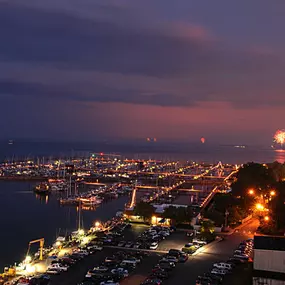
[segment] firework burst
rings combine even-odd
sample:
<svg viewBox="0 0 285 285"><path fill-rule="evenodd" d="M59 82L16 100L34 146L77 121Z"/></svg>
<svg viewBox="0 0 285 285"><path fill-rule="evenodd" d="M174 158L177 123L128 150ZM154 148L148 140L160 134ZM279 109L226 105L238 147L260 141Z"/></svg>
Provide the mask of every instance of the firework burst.
<svg viewBox="0 0 285 285"><path fill-rule="evenodd" d="M275 133L274 138L274 142L281 145L282 147L285 142L285 131L283 130L279 130Z"/></svg>

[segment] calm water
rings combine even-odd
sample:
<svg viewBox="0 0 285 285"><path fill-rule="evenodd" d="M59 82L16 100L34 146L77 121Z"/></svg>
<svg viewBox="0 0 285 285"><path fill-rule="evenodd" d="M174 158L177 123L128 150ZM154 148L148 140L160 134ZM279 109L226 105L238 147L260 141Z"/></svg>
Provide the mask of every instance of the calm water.
<svg viewBox="0 0 285 285"><path fill-rule="evenodd" d="M70 207L60 207L60 206L55 196L50 196L48 203L44 198L43 200L37 199L35 195L31 190L31 184L24 182L0 182L0 209L1 223L0 246L0 271L2 271L3 267L17 261L23 260L26 253L29 241L43 237L49 245L55 240L56 234L61 228L63 234L66 230L75 230L77 226L77 215L76 208ZM123 209L128 197L122 197L99 206L96 211L82 211L84 227L89 228L95 220L99 220L103 221L109 219L115 215L117 210Z"/></svg>
<svg viewBox="0 0 285 285"><path fill-rule="evenodd" d="M250 161L261 162L270 162L277 160L281 162L285 162L285 152L277 152L270 148L266 148L258 146L248 146L244 149L236 148L232 146L228 146L204 144L162 143L148 144L139 142L117 143L62 143L15 141L13 145L8 145L7 141L0 141L0 161L5 160L12 160L42 157L46 159L50 157L73 157L78 155L87 157L92 152L116 153L129 158L146 158L168 160L190 160L207 162L212 163L220 161L227 163L245 163Z"/></svg>

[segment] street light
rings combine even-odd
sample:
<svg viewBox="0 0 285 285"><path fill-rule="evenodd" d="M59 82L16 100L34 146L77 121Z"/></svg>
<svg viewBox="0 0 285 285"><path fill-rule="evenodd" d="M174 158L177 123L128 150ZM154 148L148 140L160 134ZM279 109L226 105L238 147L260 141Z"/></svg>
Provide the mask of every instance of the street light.
<svg viewBox="0 0 285 285"><path fill-rule="evenodd" d="M26 256L25 261L23 261L27 264L31 262L32 261L32 257L30 256Z"/></svg>
<svg viewBox="0 0 285 285"><path fill-rule="evenodd" d="M277 193L273 190L271 190L270 193L271 196L275 196L276 194Z"/></svg>
<svg viewBox="0 0 285 285"><path fill-rule="evenodd" d="M256 205L256 209L261 211L264 210L264 206L262 204L258 203Z"/></svg>
<svg viewBox="0 0 285 285"><path fill-rule="evenodd" d="M254 190L253 189L249 189L248 194L250 195L254 195Z"/></svg>
<svg viewBox="0 0 285 285"><path fill-rule="evenodd" d="M265 216L264 219L264 221L268 222L270 220L269 216Z"/></svg>

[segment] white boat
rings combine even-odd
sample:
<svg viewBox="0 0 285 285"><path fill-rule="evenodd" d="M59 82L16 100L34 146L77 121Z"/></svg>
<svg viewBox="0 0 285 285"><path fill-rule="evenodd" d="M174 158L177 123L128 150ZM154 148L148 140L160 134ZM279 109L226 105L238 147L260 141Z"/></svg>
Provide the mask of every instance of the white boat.
<svg viewBox="0 0 285 285"><path fill-rule="evenodd" d="M81 202L83 206L91 206L98 205L103 201L96 196L92 196L88 198L81 198L79 199Z"/></svg>
<svg viewBox="0 0 285 285"><path fill-rule="evenodd" d="M54 179L50 179L48 180L51 191L63 191L67 189L68 188L67 184L65 180Z"/></svg>

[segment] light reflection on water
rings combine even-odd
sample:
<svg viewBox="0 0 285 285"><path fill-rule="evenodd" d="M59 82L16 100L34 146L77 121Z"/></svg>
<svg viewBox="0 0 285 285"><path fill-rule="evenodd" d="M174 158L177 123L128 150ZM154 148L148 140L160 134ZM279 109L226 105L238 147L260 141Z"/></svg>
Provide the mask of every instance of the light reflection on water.
<svg viewBox="0 0 285 285"><path fill-rule="evenodd" d="M275 150L275 161L279 162L280 163L285 163L285 150Z"/></svg>
<svg viewBox="0 0 285 285"><path fill-rule="evenodd" d="M61 207L57 199L57 195L51 195L47 196L35 195L30 189L34 186L28 182L22 182L0 181L0 210L1 224L0 247L0 273L4 266L8 266L23 259L26 252L29 241L39 238L44 237L47 244L52 244L59 232L63 234L67 231L71 231L76 229L78 225L78 214L75 207ZM95 220L105 221L115 216L117 211L124 208L125 203L129 200L129 196L122 196L117 199L111 200L98 206L94 212L94 209L83 210L81 214L85 228L89 228L93 224Z"/></svg>

